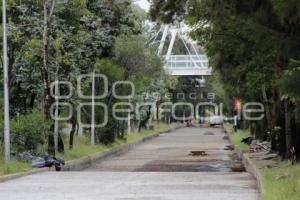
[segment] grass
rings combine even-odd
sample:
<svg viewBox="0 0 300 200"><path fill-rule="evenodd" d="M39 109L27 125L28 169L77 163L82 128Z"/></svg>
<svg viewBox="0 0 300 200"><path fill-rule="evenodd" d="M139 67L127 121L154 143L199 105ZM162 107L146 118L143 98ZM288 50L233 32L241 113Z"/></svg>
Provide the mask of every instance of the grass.
<svg viewBox="0 0 300 200"><path fill-rule="evenodd" d="M300 198L300 165L291 166L291 165L285 162L283 162L277 167L269 169L262 169L261 171L264 178L264 186L265 191L262 195L262 200L299 200ZM279 176L287 176L286 178L280 179L278 179L274 178Z"/></svg>
<svg viewBox="0 0 300 200"><path fill-rule="evenodd" d="M5 164L3 160L0 160L0 176L11 174L15 173L28 171L32 169L31 165L28 163L23 162L16 160L12 160L8 163L10 164Z"/></svg>
<svg viewBox="0 0 300 200"><path fill-rule="evenodd" d="M161 124L154 123L154 130L145 130L140 133L136 132L128 134L127 134L125 139L120 140L120 139L116 140L113 144L107 145L100 144L92 146L88 137L84 136L85 135L79 136L74 138L74 148L71 150L66 148L65 152L62 156L67 161L90 155L107 151L124 144L132 143L146 137L154 134L161 130L165 129L170 127L166 124L159 123ZM65 144L68 144L68 138L65 138Z"/></svg>
<svg viewBox="0 0 300 200"><path fill-rule="evenodd" d="M232 134L232 138L235 145L242 150L249 150L249 145L245 144L241 142L242 139L250 137L251 135L249 130L238 130L237 132ZM232 131L233 133L232 125L230 124L225 124L226 128L227 130L231 130L230 132Z"/></svg>
<svg viewBox="0 0 300 200"><path fill-rule="evenodd" d="M254 162L258 167L263 178L264 190L262 195L261 200L300 200L300 165L291 166L289 163L284 161L280 163L272 168L262 168L259 163L254 160ZM251 132L247 130L245 131L239 131L232 135L234 144L243 151L249 149L249 146L244 144L240 142L242 138L249 137ZM232 129L229 124L225 124L225 128L231 132ZM279 176L285 177L279 179L275 177L281 177Z"/></svg>
<svg viewBox="0 0 300 200"><path fill-rule="evenodd" d="M249 130L239 130L238 132L234 133L233 138L233 142L242 150L249 150L249 145L242 143L241 140L245 138L250 137L251 135Z"/></svg>
<svg viewBox="0 0 300 200"><path fill-rule="evenodd" d="M169 127L167 124L159 123L161 124L154 123L154 130L145 130L140 133L136 132L126 135L126 138L122 140L116 140L113 144L107 145L93 145L95 146L90 145L90 141L88 137L83 135L74 138L74 148L71 150L67 148L68 141L68 137L64 137L64 143L66 146L65 153L58 156L63 157L67 161L90 155L107 151L124 144L132 143L146 137L154 134L160 131ZM13 159L9 164L5 164L2 158L0 156L0 176L11 174L28 171L32 169L31 165L28 163Z"/></svg>

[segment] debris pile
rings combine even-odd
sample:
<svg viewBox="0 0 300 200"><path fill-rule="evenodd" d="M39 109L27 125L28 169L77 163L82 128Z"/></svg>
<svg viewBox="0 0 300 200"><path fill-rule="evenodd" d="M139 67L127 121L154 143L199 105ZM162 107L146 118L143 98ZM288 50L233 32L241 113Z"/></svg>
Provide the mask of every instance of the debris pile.
<svg viewBox="0 0 300 200"><path fill-rule="evenodd" d="M254 137L246 137L248 138L243 138L241 141L241 142L249 145L250 147L250 153L259 152L269 152L271 149L271 142L266 141L262 142L258 142Z"/></svg>
<svg viewBox="0 0 300 200"><path fill-rule="evenodd" d="M250 153L257 152L269 152L271 149L271 143L266 141L264 142L260 142L262 143L256 142L250 145Z"/></svg>
<svg viewBox="0 0 300 200"><path fill-rule="evenodd" d="M17 154L17 157L22 160L27 162L31 163L32 167L37 168L51 167L55 167L56 171L60 171L62 166L66 164L65 163L64 159L60 158L57 158L53 156L45 155L35 155L34 153L27 151L26 152L22 152Z"/></svg>

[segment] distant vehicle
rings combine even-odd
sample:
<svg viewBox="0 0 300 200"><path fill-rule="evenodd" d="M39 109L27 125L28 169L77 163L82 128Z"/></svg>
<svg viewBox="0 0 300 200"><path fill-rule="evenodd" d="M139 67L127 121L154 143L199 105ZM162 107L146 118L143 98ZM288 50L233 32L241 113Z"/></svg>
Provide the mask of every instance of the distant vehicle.
<svg viewBox="0 0 300 200"><path fill-rule="evenodd" d="M222 116L214 115L212 116L210 116L209 119L209 124L210 126L221 125L223 124L223 117Z"/></svg>

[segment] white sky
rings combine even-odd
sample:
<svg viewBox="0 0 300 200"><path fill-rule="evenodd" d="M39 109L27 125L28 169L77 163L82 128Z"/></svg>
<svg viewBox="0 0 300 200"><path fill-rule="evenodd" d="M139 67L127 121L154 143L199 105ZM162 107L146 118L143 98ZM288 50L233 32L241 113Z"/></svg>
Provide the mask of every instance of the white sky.
<svg viewBox="0 0 300 200"><path fill-rule="evenodd" d="M146 0L138 0L134 3L140 6L142 8L147 11L149 11L150 7L150 3Z"/></svg>

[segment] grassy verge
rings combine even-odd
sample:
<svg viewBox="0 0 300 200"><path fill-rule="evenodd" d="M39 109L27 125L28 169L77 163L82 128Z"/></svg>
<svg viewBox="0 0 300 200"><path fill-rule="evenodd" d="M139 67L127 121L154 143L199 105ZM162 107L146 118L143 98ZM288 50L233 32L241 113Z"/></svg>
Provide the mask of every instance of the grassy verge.
<svg viewBox="0 0 300 200"><path fill-rule="evenodd" d="M32 169L31 165L27 163L16 160L11 160L9 164L5 164L3 160L0 160L0 176L16 173L21 172L30 171L28 170Z"/></svg>
<svg viewBox="0 0 300 200"><path fill-rule="evenodd" d="M291 165L285 162L282 162L276 167L269 169L270 168L261 169L261 172L263 176L264 180L264 186L265 191L262 195L262 200L299 200L300 198L300 165L291 166Z"/></svg>
<svg viewBox="0 0 300 200"><path fill-rule="evenodd" d="M62 156L66 161L71 160L90 155L107 151L124 144L132 143L146 137L154 134L161 130L166 129L169 127L167 124L161 124L163 123L158 124L154 123L154 130L145 130L140 133L136 132L126 135L126 138L121 140L116 140L113 144L107 145L103 145L99 144L94 146L90 145L90 141L88 137L84 136L79 136L74 138L74 148L71 150L66 148L65 152ZM65 144L68 144L68 138L65 138Z"/></svg>
<svg viewBox="0 0 300 200"><path fill-rule="evenodd" d="M259 170L263 178L264 191L261 197L261 200L300 200L300 165L291 166L288 162L281 161L278 158L278 164L271 167L264 167L261 160L255 160L259 158L252 158L252 159ZM249 137L250 133L249 131L240 131L233 134L232 137L234 143L239 149L245 150L249 148L248 146L241 143L240 140L245 137ZM225 125L225 129L229 130L229 125Z"/></svg>
<svg viewBox="0 0 300 200"><path fill-rule="evenodd" d="M154 134L162 130L169 128L168 124L159 123L161 124L154 123L154 130L145 130L140 133L136 132L126 135L126 138L123 140L116 140L113 144L107 145L95 145L93 146L89 144L91 142L87 136L79 136L74 138L74 147L71 151L67 148L68 140L65 136L64 143L66 148L65 153L59 156L63 157L66 161L70 160L79 159L78 158L110 150L118 146L125 144L132 143L146 137ZM27 163L17 160L12 160L9 164L5 164L2 158L0 156L0 176L11 174L28 171L32 169L31 164Z"/></svg>
<svg viewBox="0 0 300 200"><path fill-rule="evenodd" d="M224 125L226 129L226 130L230 130L231 134L232 132L233 134L232 133L232 138L234 143L239 149L244 150L249 150L249 145L243 143L240 141L244 138L247 138L251 136L250 131L246 130L238 130L236 133L233 133L233 128L232 130L232 125L230 124L226 124Z"/></svg>
<svg viewBox="0 0 300 200"><path fill-rule="evenodd" d="M236 132L233 136L233 141L238 147L239 148L242 150L249 150L249 145L246 144L241 142L241 141L243 138L247 138L250 137L250 132L247 130L240 130Z"/></svg>

